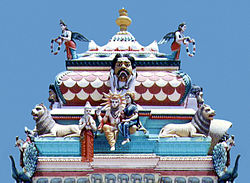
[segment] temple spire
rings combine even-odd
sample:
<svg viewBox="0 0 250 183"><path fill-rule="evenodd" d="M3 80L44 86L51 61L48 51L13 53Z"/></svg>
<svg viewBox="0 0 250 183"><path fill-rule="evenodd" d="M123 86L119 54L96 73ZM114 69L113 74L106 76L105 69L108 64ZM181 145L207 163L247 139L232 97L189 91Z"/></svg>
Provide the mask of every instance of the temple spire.
<svg viewBox="0 0 250 183"><path fill-rule="evenodd" d="M123 8L119 10L119 14L120 16L116 19L116 23L119 27L120 25L120 31L127 31L127 27L131 24L132 20L128 17L127 10Z"/></svg>

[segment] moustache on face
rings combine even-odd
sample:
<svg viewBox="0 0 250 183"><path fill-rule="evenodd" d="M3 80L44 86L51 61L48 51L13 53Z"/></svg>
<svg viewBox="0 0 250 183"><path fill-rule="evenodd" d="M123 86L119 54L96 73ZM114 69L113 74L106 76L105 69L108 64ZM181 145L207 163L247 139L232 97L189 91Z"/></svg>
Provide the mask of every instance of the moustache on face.
<svg viewBox="0 0 250 183"><path fill-rule="evenodd" d="M119 77L121 74L121 72L125 72L127 76L130 75L129 71L123 68L119 70L117 74Z"/></svg>

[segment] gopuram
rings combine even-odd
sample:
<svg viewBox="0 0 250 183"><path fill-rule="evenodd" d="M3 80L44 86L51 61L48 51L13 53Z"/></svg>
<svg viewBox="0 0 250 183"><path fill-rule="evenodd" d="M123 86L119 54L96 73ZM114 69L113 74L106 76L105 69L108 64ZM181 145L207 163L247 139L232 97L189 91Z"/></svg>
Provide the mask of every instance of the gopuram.
<svg viewBox="0 0 250 183"><path fill-rule="evenodd" d="M116 23L121 29L103 46L97 45L93 40L89 40L81 34L68 29L67 24L61 20L59 24L62 30L62 35L51 41L51 51L55 56L64 46L67 54L66 71L58 74L54 83L49 85L49 100L51 104L47 108L43 103L35 105L31 113L34 120L34 129L24 128L27 137L24 141L16 136L16 144L20 152L20 165L22 169L17 167L17 160L10 156L12 168L12 176L17 182L32 183L157 183L219 183L233 182L238 175L237 171L240 154L236 159L230 160L230 150L235 144L235 137L226 133L233 124L229 121L214 119L215 111L209 105L205 104L202 87L192 84L191 79L188 75L180 70L180 49L184 46L189 57L194 57L196 52L195 40L183 34L187 25L181 22L176 31L168 33L158 42L154 41L147 46L142 46L127 29L132 22L125 9L120 9ZM77 54L76 41L88 42L89 46L87 52ZM170 54L160 53L158 44L168 43L172 41ZM231 162L232 171L228 168Z"/></svg>

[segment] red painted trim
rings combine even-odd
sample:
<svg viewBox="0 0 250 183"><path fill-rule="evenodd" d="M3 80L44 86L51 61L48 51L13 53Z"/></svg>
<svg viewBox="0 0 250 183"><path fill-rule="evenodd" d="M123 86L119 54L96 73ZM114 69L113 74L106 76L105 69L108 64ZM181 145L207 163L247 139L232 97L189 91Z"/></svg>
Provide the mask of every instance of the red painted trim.
<svg viewBox="0 0 250 183"><path fill-rule="evenodd" d="M139 116L150 116L150 112L146 113L140 113L139 111Z"/></svg>
<svg viewBox="0 0 250 183"><path fill-rule="evenodd" d="M94 173L156 173L154 169L139 169L141 168L135 169L124 169L120 168L122 169L94 169Z"/></svg>
<svg viewBox="0 0 250 183"><path fill-rule="evenodd" d="M161 176L215 176L217 177L216 173L213 171L157 171L158 174L159 172Z"/></svg>
<svg viewBox="0 0 250 183"><path fill-rule="evenodd" d="M71 171L66 172L60 171L62 172L36 172L34 175L34 177L49 177L60 176L64 177L65 176L87 176L92 173L93 173L92 171L76 172L77 171L73 172L69 172Z"/></svg>
<svg viewBox="0 0 250 183"><path fill-rule="evenodd" d="M162 176L213 176L217 177L216 173L213 171L156 171L153 169L96 169L93 171L82 171L76 172L78 171L74 171L62 172L64 171L58 172L36 172L34 176L35 177L43 177L62 176L89 176L89 174L98 173L150 173L154 174L159 173L161 177Z"/></svg>
<svg viewBox="0 0 250 183"><path fill-rule="evenodd" d="M82 118L78 116L53 116L52 118L55 120L79 120Z"/></svg>
<svg viewBox="0 0 250 183"><path fill-rule="evenodd" d="M58 172L36 172L34 176L34 177L43 176L84 176L95 173L155 173L154 169L96 169L93 171L83 171L79 172L75 171L68 171L62 172L64 171Z"/></svg>
<svg viewBox="0 0 250 183"><path fill-rule="evenodd" d="M164 115L160 116L151 116L150 113L139 113L139 116L149 116L151 120L152 119L156 119L163 120L169 119L167 120L192 120L192 117L190 116L162 116ZM53 119L56 120L80 120L81 117L79 116L53 116Z"/></svg>
<svg viewBox="0 0 250 183"><path fill-rule="evenodd" d="M174 119L181 120L192 120L192 117L190 116L150 116L150 119L165 119L176 120Z"/></svg>

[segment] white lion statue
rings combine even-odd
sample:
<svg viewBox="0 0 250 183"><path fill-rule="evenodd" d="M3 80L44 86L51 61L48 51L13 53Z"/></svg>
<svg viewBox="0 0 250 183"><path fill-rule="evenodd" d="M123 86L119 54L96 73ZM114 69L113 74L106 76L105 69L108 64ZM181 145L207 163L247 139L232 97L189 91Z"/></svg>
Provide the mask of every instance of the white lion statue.
<svg viewBox="0 0 250 183"><path fill-rule="evenodd" d="M191 122L184 124L169 124L163 127L160 132L159 135L159 137L204 137L208 136L210 128L211 121L215 115L215 111L211 109L211 107L207 105L202 105L197 111Z"/></svg>
<svg viewBox="0 0 250 183"><path fill-rule="evenodd" d="M208 154L211 155L214 147L224 135L226 135L228 130L232 125L233 124L229 121L217 119L213 119L214 115L215 117L215 112L210 107L210 106L203 104L197 111L191 122L184 124L169 124L163 127L159 133L159 137L200 137L198 136L204 137L209 136L212 138L211 145L209 149Z"/></svg>
<svg viewBox="0 0 250 183"><path fill-rule="evenodd" d="M33 118L36 122L36 126L34 130L32 131L37 133L39 137L52 136L60 137L73 136L80 136L80 130L79 125L62 125L55 122L52 117L50 113L47 109L43 104L39 104L37 105L36 105L31 114L32 114Z"/></svg>

